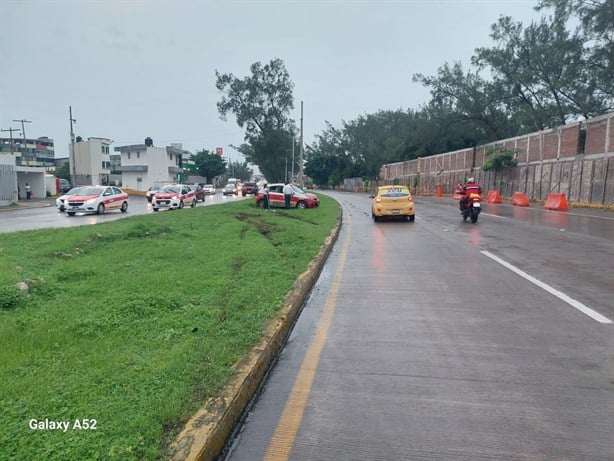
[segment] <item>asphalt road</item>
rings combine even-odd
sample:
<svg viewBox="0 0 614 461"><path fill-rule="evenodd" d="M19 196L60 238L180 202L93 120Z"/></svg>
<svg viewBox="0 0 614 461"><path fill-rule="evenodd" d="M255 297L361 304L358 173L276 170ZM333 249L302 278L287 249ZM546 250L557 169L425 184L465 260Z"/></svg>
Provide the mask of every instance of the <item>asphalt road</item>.
<svg viewBox="0 0 614 461"><path fill-rule="evenodd" d="M56 208L54 199L40 201L0 212L0 232L12 232L22 230L31 230L41 228L57 228L93 224L120 219L137 214L153 213L153 209L144 196L131 195L129 199L129 208L125 214L115 210L107 212L102 215L91 214L69 217L65 212L59 212ZM253 199L253 195L245 197L240 196L224 196L219 192L215 195L206 197L204 202L199 202L196 206L205 206L223 203L236 200ZM162 210L159 212L167 212L170 210Z"/></svg>
<svg viewBox="0 0 614 461"><path fill-rule="evenodd" d="M372 222L366 194L332 193L344 210L342 232L298 320L291 337L223 457L227 460L553 460L614 460L614 264L614 214L597 210L558 212L487 204L477 224L463 222L452 199L418 198L416 222Z"/></svg>

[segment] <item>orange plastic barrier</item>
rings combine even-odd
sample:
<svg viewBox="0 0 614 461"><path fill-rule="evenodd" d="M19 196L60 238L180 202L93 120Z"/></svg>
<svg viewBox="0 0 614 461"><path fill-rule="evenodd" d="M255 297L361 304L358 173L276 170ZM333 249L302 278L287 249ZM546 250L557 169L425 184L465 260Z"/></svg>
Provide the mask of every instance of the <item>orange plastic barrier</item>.
<svg viewBox="0 0 614 461"><path fill-rule="evenodd" d="M443 195L443 190L442 186L437 186L436 191L436 196L438 197L442 197Z"/></svg>
<svg viewBox="0 0 614 461"><path fill-rule="evenodd" d="M502 203L501 197L500 196L500 192L495 190L490 190L489 192L488 190L486 202L489 203L493 203L498 204Z"/></svg>
<svg viewBox="0 0 614 461"><path fill-rule="evenodd" d="M566 211L568 210L568 205L566 200L566 196L563 194L559 194L549 193L545 203L544 208L549 210Z"/></svg>
<svg viewBox="0 0 614 461"><path fill-rule="evenodd" d="M529 202L528 198L525 193L519 192L514 192L513 197L512 195L511 205L514 206L529 206Z"/></svg>

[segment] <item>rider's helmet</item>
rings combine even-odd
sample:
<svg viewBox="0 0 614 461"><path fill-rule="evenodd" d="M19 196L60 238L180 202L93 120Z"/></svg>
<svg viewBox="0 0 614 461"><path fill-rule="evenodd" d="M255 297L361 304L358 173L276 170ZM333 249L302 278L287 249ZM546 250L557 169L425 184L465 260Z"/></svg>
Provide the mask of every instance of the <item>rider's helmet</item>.
<svg viewBox="0 0 614 461"><path fill-rule="evenodd" d="M475 182L475 181L473 177L470 177L467 182L471 183Z"/></svg>

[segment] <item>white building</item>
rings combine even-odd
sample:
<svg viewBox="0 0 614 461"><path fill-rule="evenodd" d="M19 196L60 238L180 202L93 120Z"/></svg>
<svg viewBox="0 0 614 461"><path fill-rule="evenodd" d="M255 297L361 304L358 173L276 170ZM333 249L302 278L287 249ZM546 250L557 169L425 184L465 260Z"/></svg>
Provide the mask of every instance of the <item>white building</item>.
<svg viewBox="0 0 614 461"><path fill-rule="evenodd" d="M111 166L110 161L110 147L112 140L105 138L91 137L85 142L81 137L77 137L76 142L70 145L69 150L71 154L69 158L71 182L72 185L108 185Z"/></svg>
<svg viewBox="0 0 614 461"><path fill-rule="evenodd" d="M166 147L154 147L151 138L147 138L143 144L115 147L115 151L121 153L121 163L120 170L122 174L122 188L145 191L153 184L181 182L183 173L182 162L182 157L189 153L177 145Z"/></svg>

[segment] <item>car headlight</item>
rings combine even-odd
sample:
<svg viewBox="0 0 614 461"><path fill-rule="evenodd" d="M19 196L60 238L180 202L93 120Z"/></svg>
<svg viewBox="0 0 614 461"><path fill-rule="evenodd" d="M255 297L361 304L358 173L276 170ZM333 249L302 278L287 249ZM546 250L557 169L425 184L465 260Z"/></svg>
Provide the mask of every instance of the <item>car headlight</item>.
<svg viewBox="0 0 614 461"><path fill-rule="evenodd" d="M89 204L87 205L91 204L96 203L94 202L98 199L93 198L95 199L90 199L86 201L85 200L85 204Z"/></svg>

